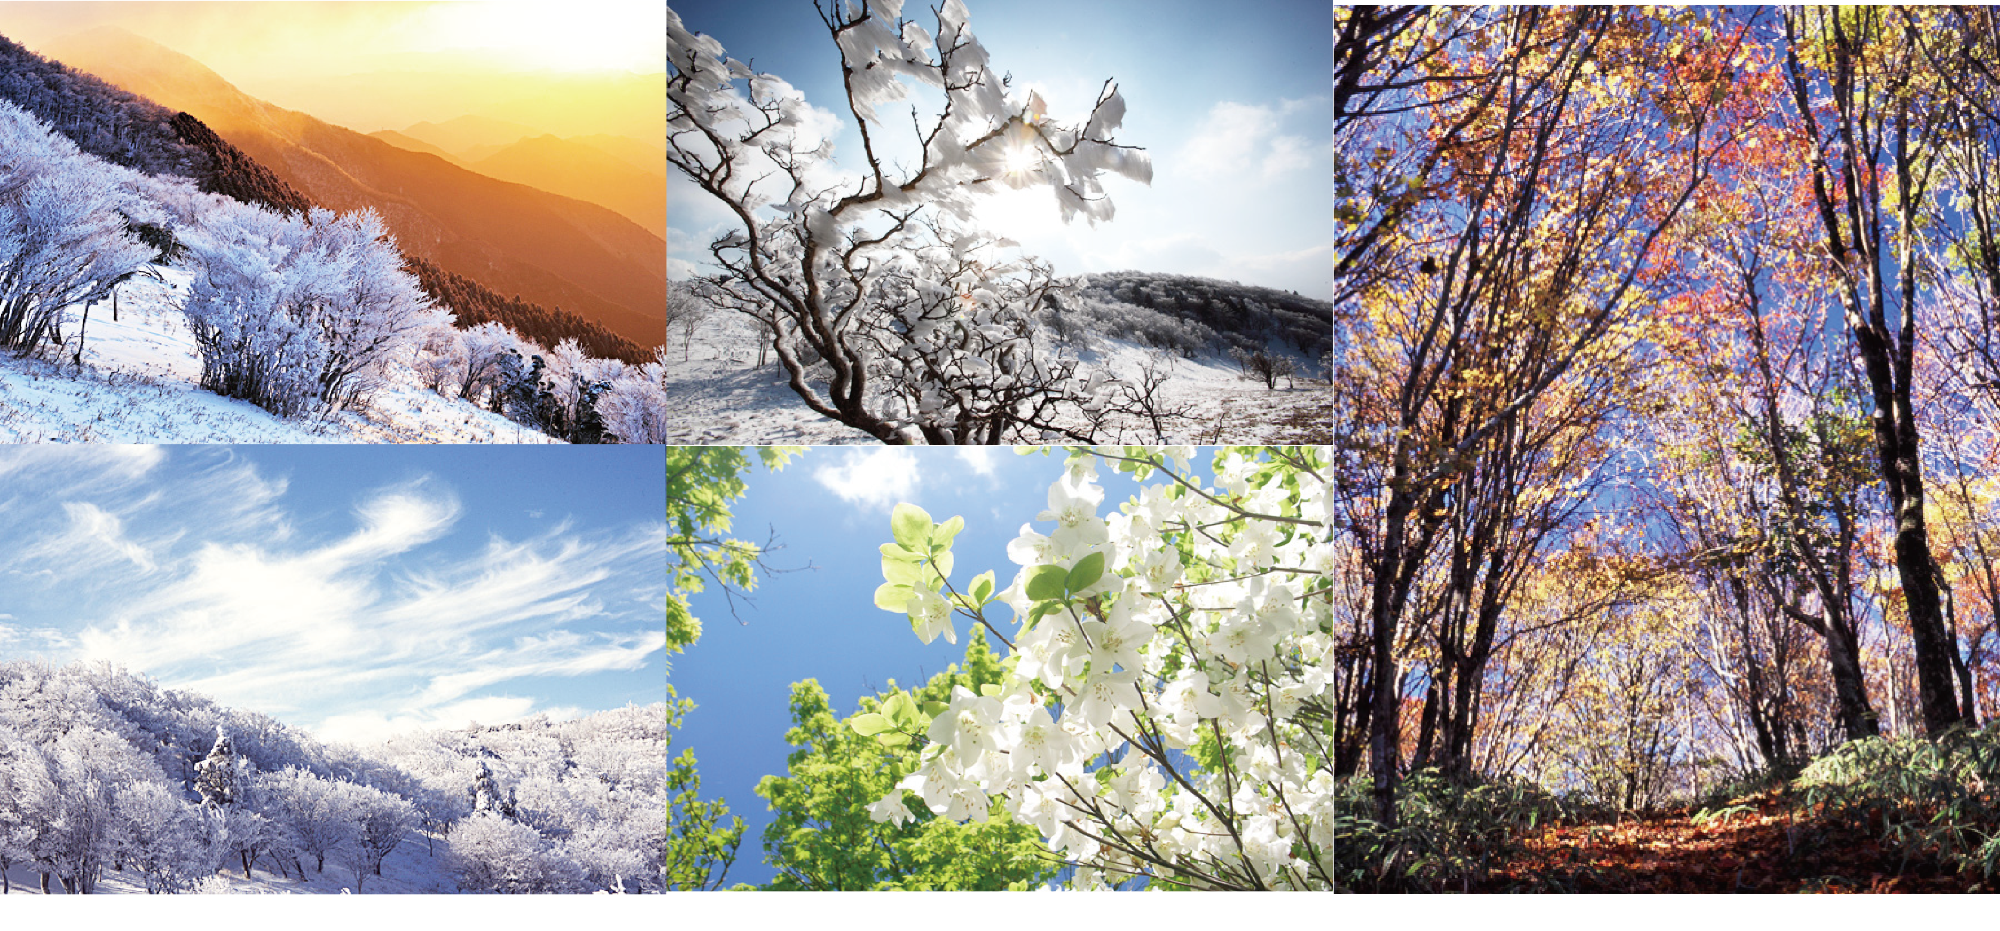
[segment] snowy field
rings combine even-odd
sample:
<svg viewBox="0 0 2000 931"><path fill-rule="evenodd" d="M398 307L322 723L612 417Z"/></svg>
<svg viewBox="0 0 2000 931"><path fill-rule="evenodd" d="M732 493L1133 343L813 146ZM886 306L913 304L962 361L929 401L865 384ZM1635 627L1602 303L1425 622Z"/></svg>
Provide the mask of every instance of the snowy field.
<svg viewBox="0 0 2000 931"><path fill-rule="evenodd" d="M675 417L668 430L669 444L788 444L831 445L876 443L872 436L817 415L790 389L774 357L759 369L756 328L745 317L718 313L707 316L685 348L677 331L668 338L668 391ZM1267 390L1262 383L1245 378L1232 360L1205 357L1194 360L1174 359L1171 378L1162 389L1166 407L1187 407L1186 414L1167 427L1167 443L1322 443L1331 442L1331 408L1324 381L1279 379L1278 391ZM1080 354L1087 370L1103 367L1122 380L1136 382L1153 351L1125 341L1096 336L1090 350ZM1134 416L1114 424L1115 435L1098 437L1105 442L1147 444L1160 442L1149 424Z"/></svg>
<svg viewBox="0 0 2000 931"><path fill-rule="evenodd" d="M92 307L85 329L81 365L0 353L0 443L81 442L124 443L550 443L552 438L464 402L443 397L422 387L408 368L397 371L365 412L345 411L324 420L280 418L244 401L221 397L198 387L201 361L179 306L187 289L187 272L156 267L160 279L139 277L120 287L118 320L113 320L109 301ZM64 330L74 345L76 308Z"/></svg>

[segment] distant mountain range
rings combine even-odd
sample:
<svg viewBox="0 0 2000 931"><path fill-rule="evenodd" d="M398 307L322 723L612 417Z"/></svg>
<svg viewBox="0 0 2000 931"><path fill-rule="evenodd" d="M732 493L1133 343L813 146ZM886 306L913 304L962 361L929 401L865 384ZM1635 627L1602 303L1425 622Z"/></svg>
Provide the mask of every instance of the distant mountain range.
<svg viewBox="0 0 2000 931"><path fill-rule="evenodd" d="M470 117L439 124L419 123L400 131L386 130L369 134L402 149L434 155L489 177L518 183L608 207L664 239L665 233L665 150L624 137L601 134L567 139L540 133L530 127Z"/></svg>
<svg viewBox="0 0 2000 931"><path fill-rule="evenodd" d="M661 234L595 203L487 175L457 163L454 155L413 150L252 98L195 60L123 30L103 27L55 41L42 51L170 109L185 111L314 202L342 211L372 207L379 211L407 254L524 301L575 312L644 347L664 343L665 245ZM499 150L481 161L499 158L496 170L522 173L554 155L545 143L513 155ZM603 196L638 198L626 189L641 183L620 172L624 182L604 185ZM568 145L623 168L631 166L596 149L572 141ZM574 187L579 180L545 166L542 170ZM663 170L658 222L664 227Z"/></svg>

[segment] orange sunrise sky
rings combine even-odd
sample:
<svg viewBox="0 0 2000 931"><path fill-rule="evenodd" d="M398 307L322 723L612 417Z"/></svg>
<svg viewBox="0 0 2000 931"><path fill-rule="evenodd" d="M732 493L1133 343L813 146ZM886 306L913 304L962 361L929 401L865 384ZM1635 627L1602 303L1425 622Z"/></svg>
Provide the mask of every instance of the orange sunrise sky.
<svg viewBox="0 0 2000 931"><path fill-rule="evenodd" d="M419 120L441 120L499 106L539 77L567 87L583 87L596 80L664 75L664 6L657 0L570 0L564 2L0 2L0 33L31 48L72 33L104 26L122 27L197 59L250 95L364 131L401 128ZM385 75L426 75L427 80L402 84L381 79Z"/></svg>

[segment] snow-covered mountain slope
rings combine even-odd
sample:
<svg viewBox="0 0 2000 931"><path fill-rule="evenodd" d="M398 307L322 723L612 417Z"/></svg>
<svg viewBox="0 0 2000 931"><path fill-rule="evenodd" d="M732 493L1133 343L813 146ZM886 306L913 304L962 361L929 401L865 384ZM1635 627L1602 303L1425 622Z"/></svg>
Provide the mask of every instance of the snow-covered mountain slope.
<svg viewBox="0 0 2000 931"><path fill-rule="evenodd" d="M156 278L139 277L121 286L116 321L107 301L92 308L84 328L81 365L72 357L63 364L0 352L0 442L218 443L550 443L552 438L468 403L443 397L420 386L413 371L400 367L364 413L345 411L324 420L285 420L247 402L222 397L197 387L202 364L180 307L187 291L188 273L171 267L155 267Z"/></svg>
<svg viewBox="0 0 2000 931"><path fill-rule="evenodd" d="M760 368L757 331L747 317L719 312L708 315L684 345L678 331L669 334L667 388L675 413L667 435L671 444L873 444L874 437L816 414L788 387L782 368L772 359ZM1169 356L1126 340L1092 335L1088 349L1077 353L1088 371L1100 368L1127 382L1139 382L1148 364L1169 364L1170 377L1161 389L1161 408L1184 410L1165 425L1164 439L1142 417L1119 417L1102 441L1140 443L1328 443L1333 415L1325 381L1280 378L1276 391L1243 376L1235 362L1205 355L1192 360Z"/></svg>

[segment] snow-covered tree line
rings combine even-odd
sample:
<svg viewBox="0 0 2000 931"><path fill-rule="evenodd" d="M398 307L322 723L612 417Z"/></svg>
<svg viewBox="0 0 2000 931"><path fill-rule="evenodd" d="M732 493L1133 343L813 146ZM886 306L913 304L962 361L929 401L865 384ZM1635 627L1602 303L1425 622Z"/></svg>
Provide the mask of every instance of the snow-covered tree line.
<svg viewBox="0 0 2000 931"><path fill-rule="evenodd" d="M634 707L565 722L537 721L474 732L430 732L407 736L373 750L328 746L261 715L232 710L103 665L62 668L17 662L0 664L0 892L10 891L6 869L24 866L38 875L43 891L91 893L108 871L119 871L151 892L182 892L213 884L220 872L306 879L324 876L366 892L392 852L437 859L438 868L466 892L648 892L664 890L665 716L662 706Z"/></svg>
<svg viewBox="0 0 2000 931"><path fill-rule="evenodd" d="M10 102L0 103L0 272L0 347L80 362L91 309L124 281L170 263L185 267L193 277L184 309L201 358L201 386L288 417L319 416L361 408L401 370L411 369L433 390L475 403L563 439L580 442L661 442L664 438L664 360L637 366L587 356L572 340L547 350L496 323L460 332L420 288L378 215L370 209L341 215L322 209L287 214L196 189L188 180L147 175L93 158Z"/></svg>

